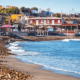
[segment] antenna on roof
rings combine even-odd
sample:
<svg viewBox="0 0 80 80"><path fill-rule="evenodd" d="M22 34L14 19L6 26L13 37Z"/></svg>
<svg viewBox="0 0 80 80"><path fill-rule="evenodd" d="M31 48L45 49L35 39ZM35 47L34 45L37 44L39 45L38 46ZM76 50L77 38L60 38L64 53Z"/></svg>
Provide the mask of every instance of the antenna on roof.
<svg viewBox="0 0 80 80"><path fill-rule="evenodd" d="M40 13L42 9L40 7L39 9L39 13Z"/></svg>
<svg viewBox="0 0 80 80"><path fill-rule="evenodd" d="M48 13L50 10L50 8L47 8Z"/></svg>

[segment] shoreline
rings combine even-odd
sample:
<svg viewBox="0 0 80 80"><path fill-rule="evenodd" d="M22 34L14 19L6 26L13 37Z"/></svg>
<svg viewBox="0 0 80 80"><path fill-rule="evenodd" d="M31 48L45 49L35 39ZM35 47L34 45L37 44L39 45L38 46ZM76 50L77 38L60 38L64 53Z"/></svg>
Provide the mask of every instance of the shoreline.
<svg viewBox="0 0 80 80"><path fill-rule="evenodd" d="M11 69L17 70L20 71L21 70L21 72L24 71L24 74L29 73L28 75L29 75L33 76L31 80L50 80L48 79L53 80L53 79L56 80L79 80L80 78L78 78L66 75L55 73L52 72L47 70L41 69L41 66L34 64L30 64L22 62L15 58L10 56L5 56L5 58L2 58L7 61L7 63L3 62L5 63L1 63L3 64L7 67L10 68L11 65ZM33 39L33 36L29 36L31 37L27 37L27 40L36 41L45 41L46 39L49 40L51 39L52 40L50 37L46 38L47 37L43 38L45 37L41 38L43 37L38 38L34 37ZM59 40L66 39L65 37L59 38L61 39L57 38L55 39L55 35L53 38L53 40ZM16 41L23 41L25 40L17 39L13 39ZM25 68L28 67L28 68L25 72ZM23 37L26 41L26 37L24 38L23 36L22 39ZM20 65L25 65L21 67L20 66ZM77 38L80 39L80 37ZM13 61L14 63L15 64L12 63ZM8 38L11 39L13 38ZM1 57L0 60L2 59ZM11 61L10 63L8 62ZM18 69L19 68L20 68L22 69ZM14 67L15 65L15 69ZM21 64L18 64L19 63Z"/></svg>
<svg viewBox="0 0 80 80"><path fill-rule="evenodd" d="M54 73L65 75L68 75L73 77L80 78L80 73L77 73L73 71L62 70L60 69L54 69L56 68L52 69L46 68L45 65L40 64L42 65L38 64L40 63L32 62L27 62L29 61L25 62L27 61L23 59L22 61L22 59L17 57L18 56L13 56L16 58L20 61L26 63L38 65L42 66L39 68L41 69L48 70ZM12 44L17 44L15 42ZM19 42L23 42L25 41L21 41ZM27 57L26 59L28 60ZM9 47L10 47L10 46L9 45Z"/></svg>
<svg viewBox="0 0 80 80"><path fill-rule="evenodd" d="M59 73L54 73L48 70L41 69L41 66L39 65L26 63L22 62L14 57L10 56L7 56L6 58L6 55L4 60L5 60L9 63L4 63L6 62L2 63L6 65L5 66L11 69L12 69L23 72L25 74L33 76L32 77L32 79L30 80L50 80L48 79L53 80L53 79L56 80L80 80L80 78L73 77L68 75L58 74ZM3 60L3 59L2 58L2 60Z"/></svg>
<svg viewBox="0 0 80 80"><path fill-rule="evenodd" d="M63 70L58 70L52 69L54 70L46 69L44 68L46 67L42 65L29 62L28 61L26 62L19 59L17 57L11 56L13 58L19 61L20 62L27 64L31 64L36 66L37 69L45 70L53 73L57 74L64 75L76 78L79 78L80 80L80 74L72 72L62 71Z"/></svg>

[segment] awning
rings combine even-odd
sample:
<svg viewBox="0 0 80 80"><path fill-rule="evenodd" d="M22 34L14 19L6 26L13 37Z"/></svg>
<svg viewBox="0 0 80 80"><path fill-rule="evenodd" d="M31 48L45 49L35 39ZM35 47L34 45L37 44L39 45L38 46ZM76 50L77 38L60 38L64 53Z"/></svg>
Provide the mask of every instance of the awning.
<svg viewBox="0 0 80 80"><path fill-rule="evenodd" d="M2 28L14 28L10 25L4 25L2 26L0 27Z"/></svg>
<svg viewBox="0 0 80 80"><path fill-rule="evenodd" d="M62 26L78 26L78 24L64 24L66 23L62 24Z"/></svg>
<svg viewBox="0 0 80 80"><path fill-rule="evenodd" d="M25 27L27 28L34 28L34 26L29 25L27 26Z"/></svg>
<svg viewBox="0 0 80 80"><path fill-rule="evenodd" d="M54 28L52 26L48 26L47 28Z"/></svg>

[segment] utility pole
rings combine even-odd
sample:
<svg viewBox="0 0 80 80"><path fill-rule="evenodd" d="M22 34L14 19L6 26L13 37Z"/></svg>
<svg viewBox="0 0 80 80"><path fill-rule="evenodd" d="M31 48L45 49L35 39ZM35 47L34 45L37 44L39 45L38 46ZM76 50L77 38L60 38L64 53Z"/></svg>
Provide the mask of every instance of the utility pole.
<svg viewBox="0 0 80 80"><path fill-rule="evenodd" d="M1 22L0 24L0 36L1 34ZM0 14L0 23L2 18Z"/></svg>
<svg viewBox="0 0 80 80"><path fill-rule="evenodd" d="M39 9L39 13L40 13L42 9L40 7Z"/></svg>
<svg viewBox="0 0 80 80"><path fill-rule="evenodd" d="M62 9L61 11L61 18L62 16Z"/></svg>

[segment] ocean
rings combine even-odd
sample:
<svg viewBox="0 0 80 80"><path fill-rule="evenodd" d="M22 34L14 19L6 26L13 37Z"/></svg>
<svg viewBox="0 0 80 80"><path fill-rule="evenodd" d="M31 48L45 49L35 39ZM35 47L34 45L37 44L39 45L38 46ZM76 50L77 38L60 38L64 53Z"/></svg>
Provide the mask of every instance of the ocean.
<svg viewBox="0 0 80 80"><path fill-rule="evenodd" d="M40 68L44 69L52 71L52 72L61 74L68 75L80 78L80 39L66 39L62 40L48 41L42 41L36 42L38 41L30 42L23 42L25 41L11 43L5 47L8 47L11 51L8 52L14 53L18 54L13 56L15 57L21 61L27 63L41 65L42 67Z"/></svg>

